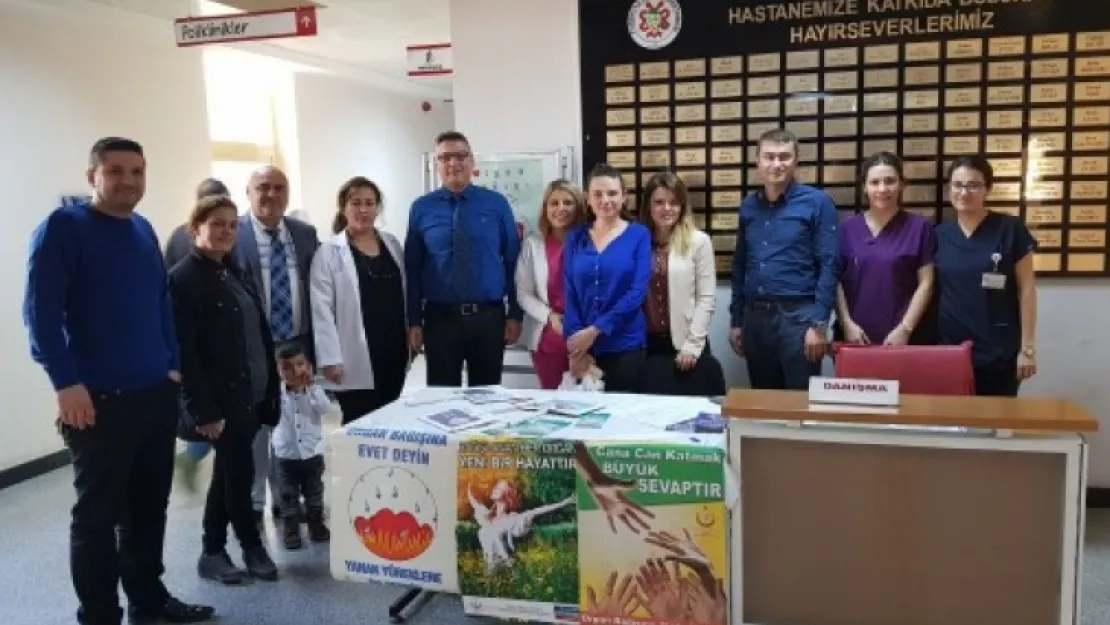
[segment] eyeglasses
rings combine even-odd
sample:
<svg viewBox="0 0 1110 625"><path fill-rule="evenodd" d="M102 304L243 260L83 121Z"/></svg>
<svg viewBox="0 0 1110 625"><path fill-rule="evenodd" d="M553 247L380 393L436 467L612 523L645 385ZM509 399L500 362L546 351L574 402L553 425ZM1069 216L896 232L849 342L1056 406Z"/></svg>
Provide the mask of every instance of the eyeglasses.
<svg viewBox="0 0 1110 625"><path fill-rule="evenodd" d="M467 160L471 155L469 152L460 152L458 153L445 153L436 155L436 160L442 163L447 163L452 161L463 162Z"/></svg>
<svg viewBox="0 0 1110 625"><path fill-rule="evenodd" d="M983 193L986 189L986 185L983 183L974 182L968 183L962 183L954 182L949 185L953 193L965 192L969 194L978 194Z"/></svg>

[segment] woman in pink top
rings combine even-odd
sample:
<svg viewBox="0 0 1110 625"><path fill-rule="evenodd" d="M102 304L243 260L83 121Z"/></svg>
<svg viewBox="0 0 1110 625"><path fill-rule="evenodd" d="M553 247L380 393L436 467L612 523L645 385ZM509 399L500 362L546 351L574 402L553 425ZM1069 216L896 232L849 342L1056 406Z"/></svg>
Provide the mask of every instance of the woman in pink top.
<svg viewBox="0 0 1110 625"><path fill-rule="evenodd" d="M585 214L584 197L581 191L568 181L560 179L549 184L545 191L538 221L539 232L531 235L524 241L516 269L515 279L518 301L529 319L525 326L525 340L531 354L542 389L556 389L569 366L567 349L562 327L564 298L563 261L564 237L567 231L582 222Z"/></svg>

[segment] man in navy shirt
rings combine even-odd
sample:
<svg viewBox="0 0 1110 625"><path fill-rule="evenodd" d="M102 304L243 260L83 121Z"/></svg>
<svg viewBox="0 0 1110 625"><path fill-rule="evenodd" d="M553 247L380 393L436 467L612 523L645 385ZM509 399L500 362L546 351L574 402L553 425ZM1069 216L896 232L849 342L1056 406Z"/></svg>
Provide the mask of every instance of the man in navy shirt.
<svg viewBox="0 0 1110 625"><path fill-rule="evenodd" d="M500 384L505 344L518 341L523 313L516 303L514 277L520 242L512 210L506 198L498 192L471 184L475 161L467 138L458 131L443 132L436 140L436 164L443 186L417 199L411 207L405 249L410 347L415 351L426 347L427 383L433 386L462 386L462 364L466 365L468 386Z"/></svg>
<svg viewBox="0 0 1110 625"><path fill-rule="evenodd" d="M186 623L209 620L215 611L210 607L186 604L172 597L161 581L166 512L172 481L179 402L179 353L171 312L166 273L157 238L149 222L133 211L145 192L145 159L140 144L127 139L106 137L93 144L87 178L95 193L91 201L57 208L33 231L23 312L34 358L45 370L58 397L57 426L72 457L77 501L71 512L70 557L72 578L80 604L76 620L87 625L118 625L122 619L116 587L121 582L128 597L131 623L175 622Z"/></svg>
<svg viewBox="0 0 1110 625"><path fill-rule="evenodd" d="M758 144L758 165L765 187L746 197L740 206L737 242L731 272L732 293L730 342L736 354L745 356L752 388L806 390L811 376L818 375L827 346L827 326L835 302L838 279L836 269L838 253L836 206L826 193L795 181L797 166L797 139L787 130L773 130L762 134Z"/></svg>

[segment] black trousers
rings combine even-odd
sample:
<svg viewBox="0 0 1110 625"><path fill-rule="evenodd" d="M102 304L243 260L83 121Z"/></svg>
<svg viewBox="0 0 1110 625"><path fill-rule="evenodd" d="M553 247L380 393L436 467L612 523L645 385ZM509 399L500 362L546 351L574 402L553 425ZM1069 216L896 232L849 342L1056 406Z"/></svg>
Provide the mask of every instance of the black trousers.
<svg viewBox="0 0 1110 625"><path fill-rule="evenodd" d="M504 339L505 313L502 303L491 303L468 306L454 306L426 303L424 313L424 340L428 386L462 386L462 368L466 366L468 387L501 384L505 345Z"/></svg>
<svg viewBox="0 0 1110 625"><path fill-rule="evenodd" d="M608 393L639 393L639 381L646 358L646 350L641 348L627 351L602 354L594 357L596 365L603 373L604 390Z"/></svg>
<svg viewBox="0 0 1110 625"><path fill-rule="evenodd" d="M203 548L205 554L218 554L225 550L228 538L228 527L230 523L244 551L257 547L262 544L259 530L255 522L251 493L254 477L253 440L258 427L239 423L230 423L214 442L215 459L203 517Z"/></svg>
<svg viewBox="0 0 1110 625"><path fill-rule="evenodd" d="M282 478L281 506L283 519L294 519L300 511L300 501L303 496L307 513L310 519L319 519L323 518L324 502L324 488L323 477L325 465L323 455L319 455L305 459L276 459Z"/></svg>
<svg viewBox="0 0 1110 625"><path fill-rule="evenodd" d="M70 563L72 579L80 604L76 617L84 625L119 624L122 617L117 590L120 581L132 607L156 611L170 596L161 580L167 508L172 483L179 402L179 386L170 380L142 391L105 393L90 391L96 415L95 426L80 431L59 423L59 429L72 458L77 503L73 506L70 534Z"/></svg>
<svg viewBox="0 0 1110 625"><path fill-rule="evenodd" d="M648 335L647 357L641 373L640 384L641 392L660 395L707 397L726 395L726 385L722 368L718 360L712 355L708 341L693 368L687 371L680 371L675 363L679 352L674 348L671 335Z"/></svg>
<svg viewBox="0 0 1110 625"><path fill-rule="evenodd" d="M975 394L979 396L994 396L1017 397L1021 382L1017 378L1016 355L1013 359L974 368L975 386Z"/></svg>
<svg viewBox="0 0 1110 625"><path fill-rule="evenodd" d="M402 388L392 389L366 389L339 391L335 391L335 398L342 411L342 424L345 425L374 411L394 401L400 396Z"/></svg>

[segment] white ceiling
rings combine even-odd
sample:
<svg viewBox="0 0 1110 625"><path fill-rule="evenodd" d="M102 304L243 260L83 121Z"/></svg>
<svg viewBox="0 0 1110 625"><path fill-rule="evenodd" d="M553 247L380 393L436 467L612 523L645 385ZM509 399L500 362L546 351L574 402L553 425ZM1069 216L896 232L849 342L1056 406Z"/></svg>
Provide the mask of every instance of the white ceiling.
<svg viewBox="0 0 1110 625"><path fill-rule="evenodd" d="M269 55L330 71L335 71L389 89L434 97L450 98L451 76L407 77L406 45L449 43L449 0L316 0L323 8L318 9L319 33L316 37L282 39L236 45L237 48ZM91 3L167 21L190 15L194 0L52 0L56 3L73 5ZM304 4L295 0L227 0L227 4L285 6ZM232 13L237 11L213 2L202 2L202 14Z"/></svg>

